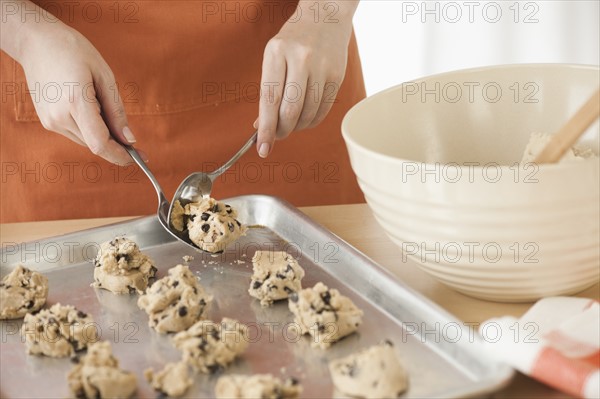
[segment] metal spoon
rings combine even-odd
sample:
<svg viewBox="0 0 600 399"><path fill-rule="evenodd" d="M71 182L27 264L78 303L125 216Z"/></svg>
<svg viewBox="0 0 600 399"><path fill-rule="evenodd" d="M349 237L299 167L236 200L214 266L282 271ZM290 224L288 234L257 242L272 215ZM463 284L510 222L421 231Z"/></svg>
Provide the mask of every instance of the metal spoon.
<svg viewBox="0 0 600 399"><path fill-rule="evenodd" d="M232 158L219 168L212 172L207 173L201 172L195 172L190 175L181 183L176 191L168 212L168 220L171 221L171 214L174 205L178 200L182 207L191 202L198 202L204 198L209 198L214 180L227 170L243 155L256 143L258 132L255 132L252 136Z"/></svg>
<svg viewBox="0 0 600 399"><path fill-rule="evenodd" d="M169 222L169 215L170 205L164 194L160 185L155 177L145 163L140 155L134 147L126 145L122 145L135 162L150 180L156 191L158 196L158 205L157 216L160 223L170 234L180 241L192 247L196 250L202 250L189 241L189 237L186 237L176 230L171 228Z"/></svg>

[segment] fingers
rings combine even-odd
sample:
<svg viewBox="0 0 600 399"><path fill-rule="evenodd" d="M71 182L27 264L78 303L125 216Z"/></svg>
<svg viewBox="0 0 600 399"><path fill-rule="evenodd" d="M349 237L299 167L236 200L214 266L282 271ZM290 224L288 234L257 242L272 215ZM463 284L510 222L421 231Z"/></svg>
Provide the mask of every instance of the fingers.
<svg viewBox="0 0 600 399"><path fill-rule="evenodd" d="M87 145L75 134L71 131L67 130L62 130L64 131L58 131L59 134L78 144L82 146L87 147Z"/></svg>
<svg viewBox="0 0 600 399"><path fill-rule="evenodd" d="M299 63L288 63L286 81L284 87L282 99L279 111L279 119L277 123L276 139L285 139L291 132L295 130L299 119L303 111L305 101L308 78L308 69L302 67L298 68Z"/></svg>
<svg viewBox="0 0 600 399"><path fill-rule="evenodd" d="M137 141L129 128L127 118L122 101L116 86L114 78L111 74L105 73L104 75L100 74L95 78L96 92L98 101L101 107L102 116L112 136L118 141L127 145L133 144Z"/></svg>
<svg viewBox="0 0 600 399"><path fill-rule="evenodd" d="M275 138L284 140L291 132L313 128L320 124L326 117L335 103L339 89L339 85L324 78L305 78L300 68L297 72L292 66L288 64L287 71L287 76L283 87L277 120L269 119L270 126L268 132L275 126L275 132L273 140L269 141L270 149ZM262 118L259 109L259 118L255 121L253 126L259 130L259 144L260 142L261 122ZM269 108L268 117L272 117L272 109Z"/></svg>
<svg viewBox="0 0 600 399"><path fill-rule="evenodd" d="M73 117L84 141L93 153L105 159L110 162L120 165L125 165L131 162L131 158L122 146L113 139L100 113L100 104L96 101L91 101L95 96L88 96L86 100L75 102L72 112Z"/></svg>
<svg viewBox="0 0 600 399"><path fill-rule="evenodd" d="M311 76L307 82L306 93L302 110L302 111L294 130L303 130L309 127L314 120L320 107L323 96L323 91L320 89L321 83L324 79L320 78L313 79Z"/></svg>
<svg viewBox="0 0 600 399"><path fill-rule="evenodd" d="M267 46L264 57L261 81L261 91L259 107L258 130L257 149L260 157L266 158L272 149L276 138L279 115L279 111L282 99L284 85L286 74L286 63L285 58L281 53L280 42L276 41L271 41Z"/></svg>
<svg viewBox="0 0 600 399"><path fill-rule="evenodd" d="M291 132L315 127L324 120L335 102L345 70L345 57L336 57L337 62L321 57L325 54L323 48L315 48L314 44L277 37L269 41L265 50L261 83L261 94L258 119L253 125L258 128L257 149L261 157L265 158L272 151L275 139L285 139Z"/></svg>
<svg viewBox="0 0 600 399"><path fill-rule="evenodd" d="M58 133L72 141L82 146L86 146L86 145L76 124L71 115L69 115L67 120L64 125L59 129L54 129L54 131Z"/></svg>
<svg viewBox="0 0 600 399"><path fill-rule="evenodd" d="M321 100L317 111L313 119L306 128L309 129L315 127L321 123L326 117L335 103L339 89L339 84L330 81L326 83L323 87L323 95Z"/></svg>

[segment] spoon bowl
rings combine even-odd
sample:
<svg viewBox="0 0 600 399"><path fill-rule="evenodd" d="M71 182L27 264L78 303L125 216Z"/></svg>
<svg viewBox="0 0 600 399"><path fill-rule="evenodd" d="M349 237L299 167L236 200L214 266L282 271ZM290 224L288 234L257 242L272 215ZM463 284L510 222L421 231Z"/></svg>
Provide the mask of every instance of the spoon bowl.
<svg viewBox="0 0 600 399"><path fill-rule="evenodd" d="M179 202L182 207L192 202L197 202L209 198L212 190L212 186L215 179L229 169L241 156L245 154L248 150L257 140L258 132L255 132L251 137L232 158L219 168L212 172L207 173L201 172L196 172L191 174L186 178L182 182L177 189L169 208L167 218L171 229L177 231L173 226L171 221L171 217L175 203Z"/></svg>

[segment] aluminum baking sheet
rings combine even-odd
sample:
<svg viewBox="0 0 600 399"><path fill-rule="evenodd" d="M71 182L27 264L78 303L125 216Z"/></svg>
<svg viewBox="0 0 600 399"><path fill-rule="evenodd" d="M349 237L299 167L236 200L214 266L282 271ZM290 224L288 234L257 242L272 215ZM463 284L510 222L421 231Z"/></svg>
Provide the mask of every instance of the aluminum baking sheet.
<svg viewBox="0 0 600 399"><path fill-rule="evenodd" d="M225 371L212 375L197 374L187 397L213 397L216 379L224 373L271 373L279 377L294 376L300 380L304 390L301 397L314 398L332 397L334 392L327 365L329 361L346 355L386 339L393 341L397 352L409 373L410 387L403 397L454 397L479 396L496 390L507 384L512 376L511 368L481 357L481 340L462 323L405 285L341 239L311 220L295 208L276 198L264 196L245 196L226 200L239 211L239 220L254 227L234 245L218 256L203 254L175 241L162 228L154 216L24 244L8 244L1 251L1 275L5 275L19 262L48 276L50 289L47 306L54 303L72 304L94 317L102 339L110 341L115 355L123 368L136 372L138 380L137 396L155 398L156 394L143 378L143 370L149 367L160 370L166 362L179 360L181 354L172 346L169 335L159 335L148 327L146 314L136 306L137 295L114 295L107 291L91 288L93 266L90 261L95 255L100 243L122 234L136 241L145 253L151 256L158 268L158 277L164 276L169 268L181 263L184 255L194 256L189 266L201 279L201 283L214 298L208 313L209 319L234 318L250 326L250 345L244 355ZM358 332L324 350L311 347L310 336L298 337L290 327L293 319L285 300L265 309L247 294L252 269L251 257L259 249L284 249L295 255L306 273L302 286L309 287L320 281L348 296L364 311L364 318ZM68 359L56 359L26 355L19 321L4 321L0 323L2 336L0 358L0 396L9 398L69 397L66 375L73 365Z"/></svg>

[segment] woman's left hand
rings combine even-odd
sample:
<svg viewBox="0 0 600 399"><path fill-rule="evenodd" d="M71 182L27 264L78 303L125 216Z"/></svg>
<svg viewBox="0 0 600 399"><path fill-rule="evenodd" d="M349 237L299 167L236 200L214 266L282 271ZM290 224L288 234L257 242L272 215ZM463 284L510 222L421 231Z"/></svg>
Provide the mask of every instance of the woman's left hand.
<svg viewBox="0 0 600 399"><path fill-rule="evenodd" d="M286 138L291 132L316 126L326 117L334 103L346 71L348 47L352 31L352 17L359 1L328 1L318 2L312 1L300 1L296 12L283 26L279 33L269 41L265 49L262 70L259 116L255 125L258 129L257 148L260 156L264 158L272 151L276 139Z"/></svg>

